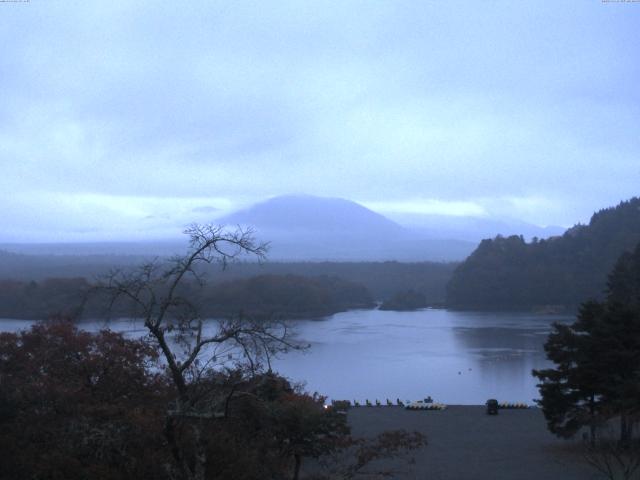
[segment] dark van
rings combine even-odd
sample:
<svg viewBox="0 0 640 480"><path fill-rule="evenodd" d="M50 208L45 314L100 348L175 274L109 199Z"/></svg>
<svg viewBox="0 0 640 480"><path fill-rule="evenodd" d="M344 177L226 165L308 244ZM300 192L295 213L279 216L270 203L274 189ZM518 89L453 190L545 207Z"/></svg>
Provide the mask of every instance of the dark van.
<svg viewBox="0 0 640 480"><path fill-rule="evenodd" d="M498 401L495 399L488 399L486 403L487 410L487 414L492 415L497 415L498 413Z"/></svg>

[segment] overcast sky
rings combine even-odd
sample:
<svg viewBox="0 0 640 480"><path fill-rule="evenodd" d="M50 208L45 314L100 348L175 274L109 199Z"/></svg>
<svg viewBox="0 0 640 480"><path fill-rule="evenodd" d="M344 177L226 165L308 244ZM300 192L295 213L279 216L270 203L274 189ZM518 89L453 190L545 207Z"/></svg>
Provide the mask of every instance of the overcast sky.
<svg viewBox="0 0 640 480"><path fill-rule="evenodd" d="M0 241L41 241L154 237L274 195L297 193L346 197L390 215L402 212L511 217L543 225L587 221L592 211L640 194L640 3L595 0L498 2L306 1L108 1L32 0L26 3L0 3Z"/></svg>

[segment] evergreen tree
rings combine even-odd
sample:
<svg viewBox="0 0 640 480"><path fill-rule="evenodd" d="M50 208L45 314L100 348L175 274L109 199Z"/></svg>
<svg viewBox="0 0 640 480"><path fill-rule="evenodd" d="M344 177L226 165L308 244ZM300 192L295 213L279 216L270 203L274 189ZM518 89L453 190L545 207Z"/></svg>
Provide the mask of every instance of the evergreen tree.
<svg viewBox="0 0 640 480"><path fill-rule="evenodd" d="M545 349L548 359L556 364L555 368L543 370L534 370L533 375L543 382L538 385L542 398L537 402L543 410L550 431L561 437L571 437L583 427L589 426L592 441L594 441L596 428L602 412L602 396L601 387L603 380L597 352L598 346L591 332L603 314L603 306L596 302L588 302L582 306L577 321L571 325L554 324L554 329L545 344Z"/></svg>
<svg viewBox="0 0 640 480"><path fill-rule="evenodd" d="M520 236L503 237L499 235L492 240L483 240L472 254L456 268L447 286L446 302L449 307L480 309L541 309L555 308L574 309L587 298L603 299L602 294L606 287L607 276L622 253L634 248L640 240L640 198L636 197L594 214L588 225L576 225L561 236L534 241L528 243ZM636 259L635 276L639 275L637 265L640 261ZM624 280L625 285L632 285Z"/></svg>
<svg viewBox="0 0 640 480"><path fill-rule="evenodd" d="M640 243L633 253L626 253L621 256L609 277L606 302L588 302L582 305L577 320L570 326L556 324L545 345L548 358L556 364L555 368L543 370L534 370L533 374L541 380L539 387L542 399L537 402L542 407L550 430L560 436L571 436L583 427L590 426L593 442L596 427L600 421L619 416L621 424L620 442L627 445L631 439L633 422L640 412Z"/></svg>

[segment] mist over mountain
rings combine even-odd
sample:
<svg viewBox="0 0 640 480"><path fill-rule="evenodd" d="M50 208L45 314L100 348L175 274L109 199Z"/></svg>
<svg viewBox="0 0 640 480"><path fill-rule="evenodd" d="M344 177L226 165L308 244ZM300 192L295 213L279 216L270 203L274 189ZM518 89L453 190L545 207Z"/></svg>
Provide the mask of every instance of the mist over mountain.
<svg viewBox="0 0 640 480"><path fill-rule="evenodd" d="M523 235L525 239L549 237L563 233L562 227L541 227L517 220L505 220L486 217L439 215L397 214L391 219L348 199L320 197L308 195L286 195L272 198L235 212L209 221L231 227L237 225L254 228L257 240L270 242L269 260L281 261L459 261L465 259L482 239L515 234ZM0 244L0 249L21 254L79 256L109 255L122 256L167 256L182 253L187 247L186 237L162 240L140 241Z"/></svg>
<svg viewBox="0 0 640 480"><path fill-rule="evenodd" d="M476 242L499 235L506 236L521 235L528 240L535 238L547 238L562 235L567 228L553 225L547 226L540 226L515 219L509 219L486 217L422 214L395 214L390 216L400 224L430 238L439 239L456 238L454 239Z"/></svg>
<svg viewBox="0 0 640 480"><path fill-rule="evenodd" d="M363 261L367 260L434 261L451 261L464 259L475 247L475 243L454 239L434 239L402 226L382 215L346 199L317 197L306 195L288 195L273 198L216 220L223 224L255 227L257 238L269 240L271 246L268 258L278 260L334 260Z"/></svg>

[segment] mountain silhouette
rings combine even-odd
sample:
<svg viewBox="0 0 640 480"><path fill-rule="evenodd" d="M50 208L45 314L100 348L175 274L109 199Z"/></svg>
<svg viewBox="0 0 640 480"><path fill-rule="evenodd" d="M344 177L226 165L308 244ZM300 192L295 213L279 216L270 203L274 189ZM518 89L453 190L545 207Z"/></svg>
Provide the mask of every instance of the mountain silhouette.
<svg viewBox="0 0 640 480"><path fill-rule="evenodd" d="M374 260L423 261L430 260L450 261L464 259L475 247L473 243L464 241L427 238L355 202L340 198L330 198L307 195L278 196L218 219L218 223L253 227L259 239L269 241L271 245L269 258L276 260L338 260L347 261Z"/></svg>

